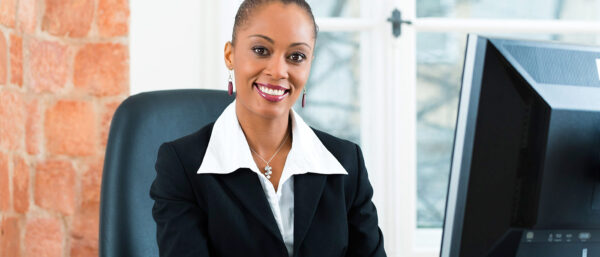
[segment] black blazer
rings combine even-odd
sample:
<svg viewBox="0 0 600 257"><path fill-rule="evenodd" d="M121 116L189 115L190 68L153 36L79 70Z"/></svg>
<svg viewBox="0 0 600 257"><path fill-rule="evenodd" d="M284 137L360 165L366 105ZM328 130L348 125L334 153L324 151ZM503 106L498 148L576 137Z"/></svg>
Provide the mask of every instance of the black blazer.
<svg viewBox="0 0 600 257"><path fill-rule="evenodd" d="M160 256L182 256L264 257L289 256L258 177L249 169L241 168L231 174L196 174L207 148L214 122L192 134L160 146L156 164L157 175L150 189L150 195L155 201L152 212L157 225L157 238ZM347 171L348 175L326 175L311 173L294 176L294 256L310 257L351 256L386 256L383 246L383 237L378 225L376 209L371 200L373 191L368 179L361 151L357 145L314 129L321 142L337 159Z"/></svg>

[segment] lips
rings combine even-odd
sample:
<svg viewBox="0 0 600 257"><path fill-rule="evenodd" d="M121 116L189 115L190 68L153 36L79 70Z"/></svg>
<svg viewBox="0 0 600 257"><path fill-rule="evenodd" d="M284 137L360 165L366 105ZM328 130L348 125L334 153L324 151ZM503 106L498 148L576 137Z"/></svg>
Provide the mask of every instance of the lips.
<svg viewBox="0 0 600 257"><path fill-rule="evenodd" d="M262 96L265 99L272 102L278 102L282 100L289 95L290 90L280 86L268 84L258 83L254 83L254 86L257 90L258 94Z"/></svg>

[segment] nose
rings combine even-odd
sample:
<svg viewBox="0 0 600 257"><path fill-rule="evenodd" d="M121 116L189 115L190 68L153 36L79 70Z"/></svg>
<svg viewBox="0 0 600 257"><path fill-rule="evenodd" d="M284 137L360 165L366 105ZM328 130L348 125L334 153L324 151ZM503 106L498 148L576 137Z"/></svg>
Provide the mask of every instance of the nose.
<svg viewBox="0 0 600 257"><path fill-rule="evenodd" d="M285 57L281 56L283 57L275 57L270 59L265 70L267 75L271 76L274 80L288 79L288 65L285 60Z"/></svg>

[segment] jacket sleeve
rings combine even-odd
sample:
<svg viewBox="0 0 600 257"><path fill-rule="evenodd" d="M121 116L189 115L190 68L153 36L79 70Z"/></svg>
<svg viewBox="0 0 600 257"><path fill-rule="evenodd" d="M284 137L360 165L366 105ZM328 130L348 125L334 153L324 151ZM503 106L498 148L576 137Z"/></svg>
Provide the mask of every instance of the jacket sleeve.
<svg viewBox="0 0 600 257"><path fill-rule="evenodd" d="M199 206L194 195L190 182L187 177L181 162L173 146L168 143L165 143L160 146L155 167L157 173L150 190L150 197L155 200L152 210L152 214L157 226L157 240L160 256L165 257L175 256L180 257L188 256L203 257L210 257L207 240L207 219L206 214Z"/></svg>
<svg viewBox="0 0 600 257"><path fill-rule="evenodd" d="M359 146L356 146L358 171L357 177L355 197L348 213L349 231L349 247L347 252L347 256L354 256L369 257L374 256L378 257L386 255L383 244L383 236L378 224L377 212L375 206L372 201L373 189L368 179L367 173L362 153Z"/></svg>

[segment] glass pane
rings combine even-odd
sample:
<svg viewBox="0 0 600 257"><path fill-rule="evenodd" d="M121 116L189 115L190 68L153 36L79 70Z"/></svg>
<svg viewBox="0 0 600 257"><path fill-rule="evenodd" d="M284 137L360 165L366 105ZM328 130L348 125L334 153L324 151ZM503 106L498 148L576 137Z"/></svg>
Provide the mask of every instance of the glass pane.
<svg viewBox="0 0 600 257"><path fill-rule="evenodd" d="M307 85L306 108L301 108L300 98L294 108L304 119L307 123L315 128L356 143L360 143L360 102L359 93L360 77L359 32L320 32L315 49L315 58Z"/></svg>
<svg viewBox="0 0 600 257"><path fill-rule="evenodd" d="M417 194L417 223L419 228L433 228L442 226L450 165L459 94L466 41L466 33L440 33L422 32L417 34ZM538 40L557 40L565 42L588 44L600 44L600 38L594 35L581 36L539 35L535 37L520 35L493 35L497 37L522 38Z"/></svg>
<svg viewBox="0 0 600 257"><path fill-rule="evenodd" d="M417 3L417 17L441 17L464 18L488 18L539 19L557 19L580 20L598 20L600 17L600 0L530 0L526 1L516 0L505 0L501 1L495 0L420 0L415 2Z"/></svg>
<svg viewBox="0 0 600 257"><path fill-rule="evenodd" d="M432 33L419 33L417 37L417 207L418 227L441 227L443 220L446 194L455 123L465 41L464 34Z"/></svg>
<svg viewBox="0 0 600 257"><path fill-rule="evenodd" d="M356 18L360 16L360 0L307 0L312 10L315 17L335 17Z"/></svg>

